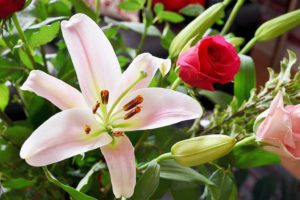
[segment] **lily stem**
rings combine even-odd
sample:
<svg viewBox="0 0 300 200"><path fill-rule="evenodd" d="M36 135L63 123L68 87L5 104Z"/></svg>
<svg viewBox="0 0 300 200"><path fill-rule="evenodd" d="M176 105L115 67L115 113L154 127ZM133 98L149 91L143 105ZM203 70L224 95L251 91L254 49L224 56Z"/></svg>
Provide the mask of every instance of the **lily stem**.
<svg viewBox="0 0 300 200"><path fill-rule="evenodd" d="M244 4L245 0L237 0L237 2L234 7L226 23L221 32L221 35L225 35L229 30L236 17L238 12L242 6Z"/></svg>
<svg viewBox="0 0 300 200"><path fill-rule="evenodd" d="M254 142L255 142L256 138L256 136L254 135L251 136L246 138L240 141L235 144L234 148L236 148L250 144Z"/></svg>
<svg viewBox="0 0 300 200"><path fill-rule="evenodd" d="M34 59L30 46L22 29L16 14L13 14L12 17L13 22L20 37L24 44L24 47L27 54L34 69L35 67L35 63Z"/></svg>
<svg viewBox="0 0 300 200"><path fill-rule="evenodd" d="M170 89L175 90L176 90L176 88L180 85L182 81L180 77L178 77L173 83Z"/></svg>
<svg viewBox="0 0 300 200"><path fill-rule="evenodd" d="M256 43L257 41L255 37L251 39L244 47L239 53L240 54L245 54L249 52L253 47Z"/></svg>
<svg viewBox="0 0 300 200"><path fill-rule="evenodd" d="M0 111L0 117L7 126L11 126L13 123L9 117L2 111Z"/></svg>
<svg viewBox="0 0 300 200"><path fill-rule="evenodd" d="M138 168L140 170L144 170L142 169L148 168L146 167L150 164L148 163L154 162L158 163L164 160L173 159L173 155L169 152L167 153L165 153L159 156L151 161L147 163L146 163Z"/></svg>

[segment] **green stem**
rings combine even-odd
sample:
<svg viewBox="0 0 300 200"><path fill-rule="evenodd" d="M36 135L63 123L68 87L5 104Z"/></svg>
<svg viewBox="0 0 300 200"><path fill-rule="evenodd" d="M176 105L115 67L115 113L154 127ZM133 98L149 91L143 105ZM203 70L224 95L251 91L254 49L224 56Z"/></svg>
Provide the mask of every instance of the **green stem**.
<svg viewBox="0 0 300 200"><path fill-rule="evenodd" d="M138 55L141 51L142 49L147 35L149 26L147 26L144 22L145 29L144 27L144 32L142 34L141 39L136 50L136 55Z"/></svg>
<svg viewBox="0 0 300 200"><path fill-rule="evenodd" d="M245 54L249 52L253 47L256 43L257 42L255 37L251 39L244 47L239 53L240 54Z"/></svg>
<svg viewBox="0 0 300 200"><path fill-rule="evenodd" d="M173 159L173 155L169 152L167 153L165 153L159 156L151 161L147 163L146 163L137 169L141 170L145 169L149 164L149 163L153 162L157 162L158 163L164 160Z"/></svg>
<svg viewBox="0 0 300 200"><path fill-rule="evenodd" d="M245 0L237 0L237 2L234 7L226 23L221 32L221 35L225 35L229 30L236 17L238 12L242 6L244 4Z"/></svg>
<svg viewBox="0 0 300 200"><path fill-rule="evenodd" d="M13 123L9 117L2 111L0 111L0 117L7 126L9 126L13 125Z"/></svg>
<svg viewBox="0 0 300 200"><path fill-rule="evenodd" d="M24 44L25 50L32 64L33 68L35 68L35 63L33 55L29 44L23 31L21 27L18 19L15 13L14 15L13 13L12 18L13 22L20 37Z"/></svg>
<svg viewBox="0 0 300 200"><path fill-rule="evenodd" d="M251 136L246 138L240 141L235 144L234 148L236 148L250 144L254 143L256 139L256 136L254 135Z"/></svg>
<svg viewBox="0 0 300 200"><path fill-rule="evenodd" d="M178 77L173 83L170 89L175 90L176 90L176 88L180 85L182 81L180 77Z"/></svg>
<svg viewBox="0 0 300 200"><path fill-rule="evenodd" d="M201 117L196 119L195 119L193 124L189 130L188 129L187 133L190 134L193 138L195 135L199 130L200 123L201 119Z"/></svg>

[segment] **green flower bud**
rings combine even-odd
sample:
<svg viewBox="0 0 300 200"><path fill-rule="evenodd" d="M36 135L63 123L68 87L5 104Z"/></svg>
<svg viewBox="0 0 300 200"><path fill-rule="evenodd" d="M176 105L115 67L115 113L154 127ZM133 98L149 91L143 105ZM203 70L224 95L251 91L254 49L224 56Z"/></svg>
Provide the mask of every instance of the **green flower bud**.
<svg viewBox="0 0 300 200"><path fill-rule="evenodd" d="M195 37L200 38L201 38L208 28L209 28L224 14L224 10L227 5L227 3L221 3L223 2L215 4L214 5L210 7L201 14L185 27L173 40L170 46L169 50L169 54L171 58L177 57L181 51L188 41Z"/></svg>
<svg viewBox="0 0 300 200"><path fill-rule="evenodd" d="M297 10L292 12L288 13L275 18L264 23L259 27L255 33L255 39L260 42L266 41L270 40L287 32L297 26L300 25L300 9Z"/></svg>
<svg viewBox="0 0 300 200"><path fill-rule="evenodd" d="M181 141L173 145L171 149L171 153L174 159L180 164L184 166L195 166L203 164L217 159L222 157L230 152L233 148L236 142L235 138L230 137L225 135L207 135L205 136L201 136Z"/></svg>

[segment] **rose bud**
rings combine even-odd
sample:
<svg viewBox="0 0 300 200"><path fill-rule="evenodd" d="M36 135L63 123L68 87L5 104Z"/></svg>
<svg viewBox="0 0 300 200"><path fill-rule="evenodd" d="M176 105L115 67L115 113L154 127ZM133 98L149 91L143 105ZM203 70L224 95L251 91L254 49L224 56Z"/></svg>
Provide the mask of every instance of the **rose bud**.
<svg viewBox="0 0 300 200"><path fill-rule="evenodd" d="M258 127L256 134L257 140L265 143L264 149L274 153L280 156L281 160L283 166L287 169L299 179L300 179L300 122L300 104L296 105L289 105L284 107L282 94L279 92L272 102L270 107L266 112L265 110L266 117Z"/></svg>
<svg viewBox="0 0 300 200"><path fill-rule="evenodd" d="M0 0L0 19L6 19L12 15L14 13L23 9L26 1L24 0Z"/></svg>
<svg viewBox="0 0 300 200"><path fill-rule="evenodd" d="M233 148L236 142L235 138L230 137L225 135L207 135L205 136L201 136L181 141L173 145L171 149L171 153L176 162L184 166L195 166L210 162L222 157L230 152Z"/></svg>
<svg viewBox="0 0 300 200"><path fill-rule="evenodd" d="M205 2L205 0L153 0L153 4L160 3L164 5L166 11L167 10L177 12L181 9L188 5L193 4L199 4L204 6Z"/></svg>
<svg viewBox="0 0 300 200"><path fill-rule="evenodd" d="M214 91L213 83L214 85L215 83L224 84L232 81L235 75L238 71L240 66L240 60L238 55L234 47L221 36L218 35L214 36L209 36L203 39L195 46L189 49L180 55L177 64L180 68L179 75L182 80L192 86L200 88L207 90Z"/></svg>

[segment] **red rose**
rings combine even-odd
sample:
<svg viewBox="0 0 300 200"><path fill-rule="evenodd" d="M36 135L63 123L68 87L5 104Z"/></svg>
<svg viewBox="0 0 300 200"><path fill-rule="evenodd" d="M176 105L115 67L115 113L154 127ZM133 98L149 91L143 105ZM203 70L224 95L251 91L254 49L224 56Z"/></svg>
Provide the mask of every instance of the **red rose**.
<svg viewBox="0 0 300 200"><path fill-rule="evenodd" d="M188 5L191 4L200 4L204 6L205 2L205 0L153 0L153 4L155 5L157 3L162 3L164 6L165 10L174 11L176 12Z"/></svg>
<svg viewBox="0 0 300 200"><path fill-rule="evenodd" d="M9 17L15 12L22 10L25 4L25 0L0 0L0 19L5 19Z"/></svg>
<svg viewBox="0 0 300 200"><path fill-rule="evenodd" d="M240 66L240 60L236 52L235 48L221 36L218 35L214 36L209 36L203 39L195 46L191 48L179 56L177 63L180 67L179 75L183 81L193 86L204 89L214 91L213 83L218 83L223 84L233 80L235 75L238 71Z"/></svg>

